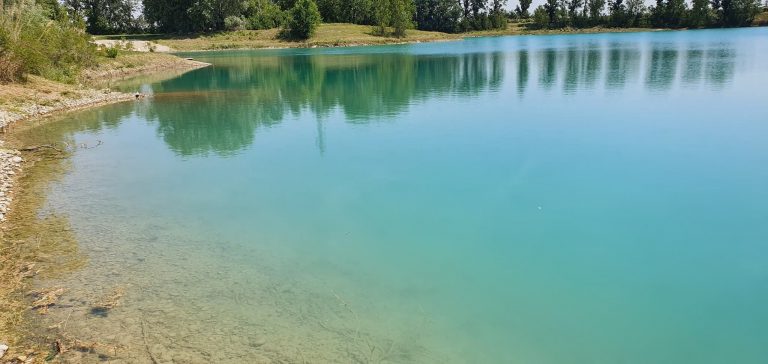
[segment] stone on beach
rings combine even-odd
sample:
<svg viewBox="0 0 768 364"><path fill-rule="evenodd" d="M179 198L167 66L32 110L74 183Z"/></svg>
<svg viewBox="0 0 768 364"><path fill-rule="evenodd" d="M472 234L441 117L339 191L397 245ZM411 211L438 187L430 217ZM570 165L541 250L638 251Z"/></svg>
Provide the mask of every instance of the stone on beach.
<svg viewBox="0 0 768 364"><path fill-rule="evenodd" d="M18 151L12 150L0 149L0 221L4 221L9 210L12 199L8 192L11 188L13 183L13 177L19 169L23 160L18 154Z"/></svg>

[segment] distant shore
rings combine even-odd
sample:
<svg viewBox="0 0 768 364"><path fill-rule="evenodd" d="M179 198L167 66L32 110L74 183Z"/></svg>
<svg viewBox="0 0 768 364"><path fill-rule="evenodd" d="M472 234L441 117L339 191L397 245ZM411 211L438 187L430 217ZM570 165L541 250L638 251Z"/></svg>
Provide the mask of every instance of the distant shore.
<svg viewBox="0 0 768 364"><path fill-rule="evenodd" d="M642 32L664 30L648 28L608 28L604 27L549 29L531 29L520 23L510 23L506 29L466 32L468 33L445 33L432 31L408 30L405 38L384 37L372 34L372 26L341 23L327 23L320 26L314 36L304 41L290 41L279 37L279 29L257 30L246 30L227 32L179 35L153 34L97 36L97 42L116 42L120 41L149 42L170 51L183 52L192 52L222 50L243 50L305 48L324 48L408 44L464 40L462 39L489 36L540 35L629 32Z"/></svg>

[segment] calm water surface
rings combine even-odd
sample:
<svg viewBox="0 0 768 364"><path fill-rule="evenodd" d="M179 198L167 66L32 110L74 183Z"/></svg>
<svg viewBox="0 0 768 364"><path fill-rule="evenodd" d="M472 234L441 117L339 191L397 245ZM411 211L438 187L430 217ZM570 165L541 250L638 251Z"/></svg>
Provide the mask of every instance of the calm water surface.
<svg viewBox="0 0 768 364"><path fill-rule="evenodd" d="M120 306L107 312L53 309L52 322L71 315L66 328L74 335L121 345L107 356L130 362L157 362L482 363L768 363L768 193L768 28L622 34L482 38L448 43L318 50L245 51L196 54L196 58L214 65L170 80L137 86L153 98L76 114L45 129L83 143L104 142L98 148L76 151L68 174L52 185L46 212L68 217L88 262L86 268L51 283L72 286L65 299L76 306L121 289L125 292Z"/></svg>

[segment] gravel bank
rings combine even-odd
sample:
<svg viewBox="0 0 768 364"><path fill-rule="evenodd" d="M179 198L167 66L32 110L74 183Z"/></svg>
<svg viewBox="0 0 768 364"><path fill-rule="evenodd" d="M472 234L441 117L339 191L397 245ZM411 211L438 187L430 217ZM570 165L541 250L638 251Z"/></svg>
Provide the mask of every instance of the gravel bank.
<svg viewBox="0 0 768 364"><path fill-rule="evenodd" d="M118 92L89 90L81 93L75 98L67 98L47 105L43 105L30 102L17 106L14 111L0 110L0 129L5 131L14 123L22 120L81 109L98 105L130 100L134 99L135 95ZM4 142L0 139L0 222L4 221L11 207L13 186L16 174L19 173L23 161L20 151L4 148Z"/></svg>
<svg viewBox="0 0 768 364"><path fill-rule="evenodd" d="M58 112L70 111L98 105L130 100L134 98L134 95L118 92L89 90L75 98L61 100L49 105L43 105L31 102L16 107L14 111L6 110L0 110L0 128L5 128L18 121L34 117L39 117L49 115Z"/></svg>
<svg viewBox="0 0 768 364"><path fill-rule="evenodd" d="M15 175L19 170L23 161L19 151L6 149L0 149L0 221L4 221L5 217L9 210L12 199L11 190L14 180Z"/></svg>

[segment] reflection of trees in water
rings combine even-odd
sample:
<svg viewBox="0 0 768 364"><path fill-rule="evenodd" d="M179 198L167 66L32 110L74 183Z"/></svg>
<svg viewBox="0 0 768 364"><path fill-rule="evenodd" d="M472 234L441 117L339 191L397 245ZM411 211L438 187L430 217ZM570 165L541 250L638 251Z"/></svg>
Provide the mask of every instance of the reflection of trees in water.
<svg viewBox="0 0 768 364"><path fill-rule="evenodd" d="M715 49L711 49L706 52L707 56L706 81L710 84L720 87L727 83L732 77L735 67L735 50L724 48L717 48Z"/></svg>
<svg viewBox="0 0 768 364"><path fill-rule="evenodd" d="M718 47L708 49L701 45L692 45L683 50L663 44L653 44L647 52L646 67L642 67L644 50L638 46L616 43L602 48L591 44L578 47L540 49L534 55L538 69L538 84L541 89L550 90L557 82L562 82L564 94L572 94L583 89L593 89L599 80L604 77L605 87L611 90L620 90L625 88L630 81L639 79L645 70L645 87L652 90L662 91L670 89L678 77L687 83L704 81L712 85L720 86L728 83L734 72L735 50ZM526 91L530 71L529 50L520 50L517 55L517 92L521 94Z"/></svg>
<svg viewBox="0 0 768 364"><path fill-rule="evenodd" d="M538 89L550 90L559 82L563 82L563 93L570 94L602 85L611 90L622 90L631 82L644 82L639 86L654 90L668 90L680 77L686 84L697 80L718 85L726 84L734 72L734 51L716 46L710 49L696 44L677 48L665 43L651 43L647 50L641 44L611 43L604 47L594 42L578 47L533 49L524 48L514 53L482 53L435 55L389 54L347 55L298 55L243 57L222 57L214 62L216 66L155 85L156 99L148 104L147 117L158 121L158 132L173 150L182 155L198 155L212 152L224 155L234 153L250 145L257 130L282 122L286 116L308 111L317 116L317 144L321 151L325 148L322 121L335 110L341 110L349 123L365 123L404 112L413 104L435 97L450 96L470 97L502 89L505 76L506 59L517 70L509 76L516 78L516 90L519 95Z"/></svg>
<svg viewBox="0 0 768 364"><path fill-rule="evenodd" d="M543 53L540 58L540 68L539 83L543 88L547 89L551 88L554 84L556 80L557 68L557 57L558 53L557 50L549 48L543 51Z"/></svg>
<svg viewBox="0 0 768 364"><path fill-rule="evenodd" d="M517 85L517 91L519 95L524 94L528 82L529 76L529 56L527 50L522 50L518 52Z"/></svg>
<svg viewBox="0 0 768 364"><path fill-rule="evenodd" d="M268 95L258 95L257 100L259 107L253 107L251 95L233 93L229 94L219 93L201 93L194 95L186 95L182 98L170 98L158 97L148 110L147 117L158 121L158 133L173 151L182 155L204 155L210 152L226 155L234 153L250 145L257 129L279 123L283 119L284 109L275 105Z"/></svg>
<svg viewBox="0 0 768 364"><path fill-rule="evenodd" d="M237 151L251 144L257 128L281 122L287 114L296 114L305 109L322 118L338 107L343 111L350 123L365 123L385 115L395 115L402 112L415 102L441 95L475 95L500 88L504 74L504 57L502 53L477 53L457 56L433 56L425 57L403 54L327 57L299 56L238 58L224 59L209 70L207 74L197 73L192 77L184 77L159 84L154 90L157 96L147 112L147 117L158 121L158 132L173 150L182 155L195 155L213 152L226 155ZM322 126L318 125L318 146L323 149Z"/></svg>
<svg viewBox="0 0 768 364"><path fill-rule="evenodd" d="M570 47L566 52L564 91L567 93L573 93L580 87L589 88L593 88L599 76L602 59L602 53L600 49L593 45L583 48Z"/></svg>
<svg viewBox="0 0 768 364"><path fill-rule="evenodd" d="M623 88L629 77L636 75L640 70L640 63L641 53L639 49L633 48L626 48L619 45L614 45L609 50L607 60L606 85L609 89Z"/></svg>
<svg viewBox="0 0 768 364"><path fill-rule="evenodd" d="M677 70L678 50L672 48L661 47L652 49L651 56L648 69L648 73L646 83L648 87L652 89L663 90L669 89L675 80L675 75Z"/></svg>

